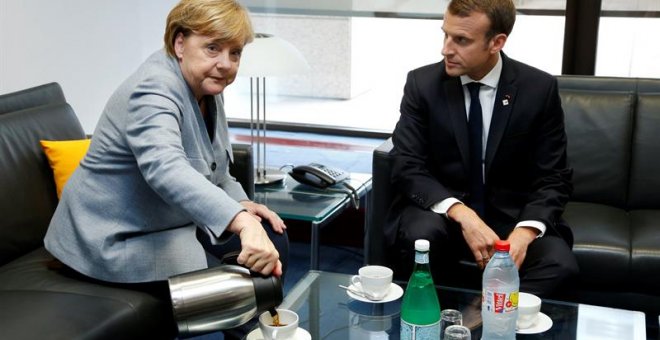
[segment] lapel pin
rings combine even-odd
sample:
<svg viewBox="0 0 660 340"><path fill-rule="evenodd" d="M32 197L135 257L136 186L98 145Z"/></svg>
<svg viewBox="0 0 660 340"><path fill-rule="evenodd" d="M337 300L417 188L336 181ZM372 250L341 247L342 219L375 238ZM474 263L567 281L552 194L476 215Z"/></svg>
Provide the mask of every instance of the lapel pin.
<svg viewBox="0 0 660 340"><path fill-rule="evenodd" d="M503 105L505 106L509 105L509 100L511 99L510 95L507 94L503 97L505 98L502 102Z"/></svg>

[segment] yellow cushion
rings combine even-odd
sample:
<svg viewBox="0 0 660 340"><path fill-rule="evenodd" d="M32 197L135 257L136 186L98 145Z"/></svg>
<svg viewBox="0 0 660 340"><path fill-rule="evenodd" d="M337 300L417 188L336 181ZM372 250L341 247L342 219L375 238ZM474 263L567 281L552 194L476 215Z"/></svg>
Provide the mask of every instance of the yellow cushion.
<svg viewBox="0 0 660 340"><path fill-rule="evenodd" d="M54 175L58 198L61 197L62 190L67 180L78 166L80 162L85 155L89 147L91 139L84 139L82 140L54 141L41 140L40 143L48 159Z"/></svg>

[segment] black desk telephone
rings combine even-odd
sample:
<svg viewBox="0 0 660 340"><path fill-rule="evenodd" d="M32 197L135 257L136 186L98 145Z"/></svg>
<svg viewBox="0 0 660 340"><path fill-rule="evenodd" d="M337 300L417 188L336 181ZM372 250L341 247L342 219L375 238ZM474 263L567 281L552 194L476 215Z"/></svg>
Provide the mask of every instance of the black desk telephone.
<svg viewBox="0 0 660 340"><path fill-rule="evenodd" d="M349 173L343 170L326 166L316 163L309 163L311 164L296 166L289 173L296 181L315 187L323 189L341 182L349 178Z"/></svg>

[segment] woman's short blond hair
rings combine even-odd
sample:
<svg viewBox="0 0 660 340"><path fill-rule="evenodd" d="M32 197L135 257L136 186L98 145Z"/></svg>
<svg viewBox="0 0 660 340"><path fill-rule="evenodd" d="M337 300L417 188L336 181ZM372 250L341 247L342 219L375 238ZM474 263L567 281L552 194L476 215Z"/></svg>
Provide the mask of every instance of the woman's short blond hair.
<svg viewBox="0 0 660 340"><path fill-rule="evenodd" d="M174 42L178 34L183 33L185 37L192 33L207 36L217 37L221 41L237 41L246 44L253 40L254 34L248 11L235 0L182 0L171 10L167 18L166 27L164 38L165 47L169 55L176 57L174 49Z"/></svg>

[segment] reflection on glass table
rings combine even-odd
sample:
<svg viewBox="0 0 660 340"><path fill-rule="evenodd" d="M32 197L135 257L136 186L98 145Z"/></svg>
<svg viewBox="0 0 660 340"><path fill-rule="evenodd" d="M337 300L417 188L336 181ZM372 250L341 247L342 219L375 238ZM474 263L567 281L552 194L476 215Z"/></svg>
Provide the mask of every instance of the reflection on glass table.
<svg viewBox="0 0 660 340"><path fill-rule="evenodd" d="M400 325L400 309L401 299L386 303L366 303L350 298L344 289L338 287L339 284L345 285L350 282L351 275L316 271L310 271L293 287L280 307L295 310L300 316L300 326L310 332L313 339L341 340L352 339L399 339ZM543 300L541 311L553 321L551 328L544 332L536 334L517 334L518 339L646 339L645 316L640 312L573 303L550 300ZM463 315L463 324L471 329L472 339L479 339L481 335L481 318L480 314L481 296L479 291L442 287L436 287L442 309L458 309ZM405 283L400 284L405 288Z"/></svg>
<svg viewBox="0 0 660 340"><path fill-rule="evenodd" d="M368 194L371 188L371 174L351 173L350 178L346 181L355 191L350 190L341 184L334 185L325 189L320 189L299 183L287 175L282 185L264 186L256 187L254 201L266 205L284 219L290 219L311 222L311 269L318 269L319 261L319 236L321 228L347 209L356 207L359 205L368 206Z"/></svg>

